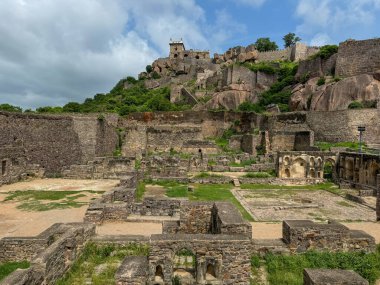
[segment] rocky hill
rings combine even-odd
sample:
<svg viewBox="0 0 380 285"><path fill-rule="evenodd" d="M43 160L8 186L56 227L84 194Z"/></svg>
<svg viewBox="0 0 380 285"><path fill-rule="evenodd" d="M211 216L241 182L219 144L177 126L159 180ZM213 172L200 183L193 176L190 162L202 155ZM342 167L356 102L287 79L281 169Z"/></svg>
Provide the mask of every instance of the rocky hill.
<svg viewBox="0 0 380 285"><path fill-rule="evenodd" d="M359 41L349 40L337 46L326 46L321 48L309 47L299 43L285 50L259 53L254 46L232 48L223 54L215 54L212 59L207 51L187 50L181 41L170 43L170 57L158 59L152 63L151 68L139 75L139 80L144 80L144 84L147 89L154 89L162 87L170 87L170 103L191 105L193 110L202 110L219 109L234 110L238 109L259 111L272 110L292 111L299 110L327 111L340 110L351 108L375 108L380 96L380 39ZM128 83L124 88L129 88Z"/></svg>

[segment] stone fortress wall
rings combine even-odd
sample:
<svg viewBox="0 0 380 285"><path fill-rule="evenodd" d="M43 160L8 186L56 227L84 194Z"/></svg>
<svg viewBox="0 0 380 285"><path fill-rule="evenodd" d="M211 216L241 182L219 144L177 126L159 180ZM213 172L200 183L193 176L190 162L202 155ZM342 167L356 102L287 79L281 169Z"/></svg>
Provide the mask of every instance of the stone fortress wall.
<svg viewBox="0 0 380 285"><path fill-rule="evenodd" d="M97 156L102 156L111 155L117 144L117 136L115 128L117 121L117 117L107 116L98 120L98 115L63 115L59 116L49 115L41 115L0 112L0 148L3 149L6 147L21 148L24 153L28 164L39 164L45 171L47 175L52 174L60 173L64 167L76 164L84 163Z"/></svg>
<svg viewBox="0 0 380 285"><path fill-rule="evenodd" d="M361 74L371 74L378 70L380 65L380 39L378 38L376 39L362 40L360 41L350 40L340 43L339 47L338 56L336 64L336 75L339 76L346 77L353 76Z"/></svg>
<svg viewBox="0 0 380 285"><path fill-rule="evenodd" d="M297 61L304 60L311 56L315 54L319 51L319 47L309 47L302 43L296 43L295 45L282 50L273 51L261 52L258 53L258 58L257 60L262 62L265 61L277 61L282 60L293 61Z"/></svg>

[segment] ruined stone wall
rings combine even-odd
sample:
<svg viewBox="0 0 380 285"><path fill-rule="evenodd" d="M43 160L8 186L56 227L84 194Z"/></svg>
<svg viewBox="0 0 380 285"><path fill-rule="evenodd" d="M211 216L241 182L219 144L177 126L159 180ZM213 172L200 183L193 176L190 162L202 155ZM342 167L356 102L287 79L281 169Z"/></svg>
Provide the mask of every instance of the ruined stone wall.
<svg viewBox="0 0 380 285"><path fill-rule="evenodd" d="M291 60L291 56L292 52L291 48L286 48L288 49L274 51L260 52L258 54L258 61L262 61L260 62L266 61L270 61L287 60Z"/></svg>
<svg viewBox="0 0 380 285"><path fill-rule="evenodd" d="M289 247L291 251L298 252L303 252L309 250L319 250L342 251L356 251L373 252L376 248L375 238L362 231L356 231L350 230L342 224L335 222L329 222L329 224L319 224L309 221L291 220L293 221L283 221L283 239Z"/></svg>
<svg viewBox="0 0 380 285"><path fill-rule="evenodd" d="M20 145L25 149L25 153L29 163L38 164L46 169L46 174L59 173L63 167L84 162L87 160L96 156L107 155L111 155L115 148L117 141L117 137L113 127L106 119L102 120L98 120L97 115L88 116L50 115L20 114L0 112L0 146L12 146L16 144Z"/></svg>
<svg viewBox="0 0 380 285"><path fill-rule="evenodd" d="M55 284L56 281L64 275L71 265L79 255L84 245L89 238L95 234L95 226L87 224L75 223L71 224L56 224L35 238L48 241L42 250L40 249L26 259L31 261L32 266L28 269L20 270L15 271L1 282L2 285L13 284L25 285L42 284ZM19 260L21 259L9 259L5 261L12 261ZM15 251L20 251L17 247Z"/></svg>
<svg viewBox="0 0 380 285"><path fill-rule="evenodd" d="M117 179L122 178L135 172L135 164L136 162L134 157L99 157L90 161L86 164L82 165L72 165L68 168L64 170L62 174L65 178L76 179Z"/></svg>
<svg viewBox="0 0 380 285"><path fill-rule="evenodd" d="M371 74L380 69L380 39L370 39L359 41L349 40L344 42L339 45L339 49L336 68L336 75L338 76L347 77L362 74Z"/></svg>
<svg viewBox="0 0 380 285"><path fill-rule="evenodd" d="M380 172L380 157L376 154L362 154L351 152L342 152L339 154L338 167L337 169L339 177L339 181L347 184L354 187L363 188L377 189L377 176Z"/></svg>
<svg viewBox="0 0 380 285"><path fill-rule="evenodd" d="M152 197L147 197L140 203L134 203L133 208L133 214L151 216L174 216L179 213L180 205L181 204L180 200L174 199L159 199Z"/></svg>
<svg viewBox="0 0 380 285"><path fill-rule="evenodd" d="M380 141L380 124L378 123L380 120L379 111L376 109L360 109L358 110L349 110L322 112L296 112L274 116L262 120L261 124L261 128L270 130L271 132L280 131L294 132L307 131L313 131L315 141L339 142L344 141L358 141L358 133L357 128L360 124L366 126L366 131L363 135L364 142L368 144L378 144Z"/></svg>
<svg viewBox="0 0 380 285"><path fill-rule="evenodd" d="M209 202L185 202L181 204L180 215L180 225L179 232L189 234L195 234L197 233L202 234L206 234L210 232L211 219L213 203Z"/></svg>
<svg viewBox="0 0 380 285"><path fill-rule="evenodd" d="M191 250L194 254L196 259L196 272L194 278L198 284L207 284L205 277L208 266L211 265L215 268L216 279L223 284L231 284L244 285L249 284L251 267L250 264L250 258L252 251L252 247L250 239L239 236L211 235L198 235L153 235L151 238L151 249L149 259L149 281L153 282L157 266L161 266L163 270L164 282L170 284L175 266L173 261L175 253L183 249Z"/></svg>
<svg viewBox="0 0 380 285"><path fill-rule="evenodd" d="M316 179L323 179L324 175L324 166L328 163L330 163L333 170L332 176L336 178L336 167L337 157L335 153L323 152L316 151L314 152L307 152L305 151L299 152L293 151L295 152L278 152L277 163L277 171L278 177L283 179L290 178L297 178L301 179L305 178Z"/></svg>
<svg viewBox="0 0 380 285"><path fill-rule="evenodd" d="M27 160L25 150L18 142L12 146L4 146L0 148L0 185L9 183L13 183L18 181L29 176L38 177L42 177L44 173L44 170L36 164L30 164Z"/></svg>

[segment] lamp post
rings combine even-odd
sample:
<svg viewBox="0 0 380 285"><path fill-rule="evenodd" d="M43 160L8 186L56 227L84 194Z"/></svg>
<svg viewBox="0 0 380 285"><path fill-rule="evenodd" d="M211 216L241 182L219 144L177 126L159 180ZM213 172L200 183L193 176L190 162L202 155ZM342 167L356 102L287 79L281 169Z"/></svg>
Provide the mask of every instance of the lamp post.
<svg viewBox="0 0 380 285"><path fill-rule="evenodd" d="M363 131L364 133L366 129L365 126L358 126L359 136L359 152L361 155L362 151L362 143Z"/></svg>

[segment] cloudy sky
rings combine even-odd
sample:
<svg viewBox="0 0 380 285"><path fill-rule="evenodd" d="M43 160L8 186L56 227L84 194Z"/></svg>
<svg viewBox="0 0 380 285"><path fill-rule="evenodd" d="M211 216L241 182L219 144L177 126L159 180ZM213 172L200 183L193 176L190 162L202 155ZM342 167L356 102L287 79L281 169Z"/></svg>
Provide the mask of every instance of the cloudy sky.
<svg viewBox="0 0 380 285"><path fill-rule="evenodd" d="M188 48L207 49L212 52L223 52L231 46L252 44L258 37L269 37L282 46L282 36L289 32L294 32L301 37L303 42L312 45L323 45L329 43L338 43L349 38L358 39L380 37L380 0L138 0L0 0L0 104L8 103L26 108L33 108L50 105L63 105L70 101L82 102L86 98L99 93L108 92L118 80L128 75L135 76L156 58L168 56L168 40L183 38Z"/></svg>

